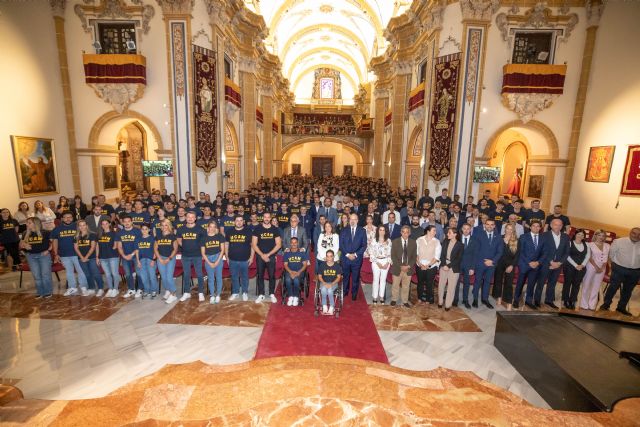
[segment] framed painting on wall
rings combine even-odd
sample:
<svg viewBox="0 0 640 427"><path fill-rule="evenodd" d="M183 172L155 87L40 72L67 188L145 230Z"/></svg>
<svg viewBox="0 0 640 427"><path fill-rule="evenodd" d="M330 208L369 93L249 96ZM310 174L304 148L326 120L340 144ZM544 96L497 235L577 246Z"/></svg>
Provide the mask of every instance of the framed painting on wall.
<svg viewBox="0 0 640 427"><path fill-rule="evenodd" d="M53 194L57 194L59 192L56 169L54 143L52 139L20 136L11 136L14 159L19 190L21 198Z"/></svg>
<svg viewBox="0 0 640 427"><path fill-rule="evenodd" d="M634 145L628 147L628 153L622 182L621 195L628 196L640 196L640 145Z"/></svg>
<svg viewBox="0 0 640 427"><path fill-rule="evenodd" d="M347 175L349 176L353 175L353 165L344 165L343 168L343 175Z"/></svg>
<svg viewBox="0 0 640 427"><path fill-rule="evenodd" d="M610 178L611 168L615 150L615 146L599 146L597 147L591 147L590 149L586 173L585 181L592 182L608 183Z"/></svg>
<svg viewBox="0 0 640 427"><path fill-rule="evenodd" d="M292 175L301 175L301 164L292 164Z"/></svg>
<svg viewBox="0 0 640 427"><path fill-rule="evenodd" d="M542 197L542 191L543 187L544 175L530 175L529 178L527 195L528 197L538 199Z"/></svg>
<svg viewBox="0 0 640 427"><path fill-rule="evenodd" d="M103 190L110 190L119 189L118 183L117 170L117 165L102 165L102 174Z"/></svg>

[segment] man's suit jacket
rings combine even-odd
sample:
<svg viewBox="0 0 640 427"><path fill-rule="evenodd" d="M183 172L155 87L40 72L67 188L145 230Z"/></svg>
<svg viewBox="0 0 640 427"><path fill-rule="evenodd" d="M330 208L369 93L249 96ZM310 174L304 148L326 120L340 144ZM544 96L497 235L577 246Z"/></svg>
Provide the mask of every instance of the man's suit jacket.
<svg viewBox="0 0 640 427"><path fill-rule="evenodd" d="M296 233L298 240L298 247L307 251L309 243L309 239L304 228L298 225ZM290 225L284 229L283 234L283 248L286 249L291 247L291 243L292 231Z"/></svg>
<svg viewBox="0 0 640 427"><path fill-rule="evenodd" d="M309 209L308 213L310 214L314 221L315 222L319 216L318 210L322 208L322 205L318 205L312 204Z"/></svg>
<svg viewBox="0 0 640 427"><path fill-rule="evenodd" d="M360 221L363 225L363 227L366 223L366 216L371 215L373 219L373 225L378 226L382 223L381 217L380 213L376 211L375 210L373 214L371 214L366 210L360 214Z"/></svg>
<svg viewBox="0 0 640 427"><path fill-rule="evenodd" d="M339 220L338 215L337 209L333 207L327 208L323 206L319 209L317 218L318 217L319 219L319 216L324 215L328 221L335 225L337 225Z"/></svg>
<svg viewBox="0 0 640 427"><path fill-rule="evenodd" d="M95 217L93 214L91 214L87 216L86 215L85 220L89 229L91 233L97 233L99 226L100 222L104 219L111 221L111 217L102 214L96 224Z"/></svg>
<svg viewBox="0 0 640 427"><path fill-rule="evenodd" d="M362 262L363 256L367 246L367 240L366 231L360 227L356 227L354 238L352 238L350 226L342 230L339 237L339 241L341 256L341 262L347 260L346 255L353 253L357 254L356 262Z"/></svg>
<svg viewBox="0 0 640 427"><path fill-rule="evenodd" d="M468 238L469 239L466 248L463 243L463 253L461 261L461 267L468 270L475 269L475 264L478 251L478 243L476 238L470 235ZM461 245L464 241L464 236L461 235Z"/></svg>
<svg viewBox="0 0 640 427"><path fill-rule="evenodd" d="M392 275L399 276L401 271L403 250L403 239L400 237L392 240L391 255L392 264L391 269ZM410 276L414 275L417 256L417 245L415 240L409 238L407 241L407 265L409 265L409 269L406 273Z"/></svg>
<svg viewBox="0 0 640 427"><path fill-rule="evenodd" d="M519 270L527 269L530 262L543 262L543 244L542 237L543 233L539 233L538 238L538 247L535 246L531 232L527 232L520 237L518 242L519 246L519 257L518 264L521 266Z"/></svg>
<svg viewBox="0 0 640 427"><path fill-rule="evenodd" d="M386 228L389 238L393 240L400 237L401 235L401 226L396 224L393 225L393 230L391 230L390 224L386 224L384 227Z"/></svg>
<svg viewBox="0 0 640 427"><path fill-rule="evenodd" d="M548 266L551 261L565 263L569 253L569 247L570 237L565 233L561 233L559 246L556 249L553 233L551 230L541 234L543 243L542 246L542 257L544 261L543 264Z"/></svg>
<svg viewBox="0 0 640 427"><path fill-rule="evenodd" d="M485 259L492 259L494 267L498 262L498 261L502 255L504 245L500 235L494 230L492 239L490 243L486 230L474 233L473 237L478 241L478 246L476 256L476 267L483 265Z"/></svg>
<svg viewBox="0 0 640 427"><path fill-rule="evenodd" d="M313 234L313 230L315 226L315 221L312 216L308 213L305 216L299 215L300 223L299 221L299 226L301 226L305 229L307 237L311 239Z"/></svg>

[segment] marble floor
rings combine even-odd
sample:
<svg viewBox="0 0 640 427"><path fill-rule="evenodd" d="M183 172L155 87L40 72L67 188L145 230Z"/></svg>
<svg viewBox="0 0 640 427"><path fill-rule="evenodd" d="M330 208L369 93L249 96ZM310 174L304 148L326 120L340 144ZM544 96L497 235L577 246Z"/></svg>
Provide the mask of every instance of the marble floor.
<svg viewBox="0 0 640 427"><path fill-rule="evenodd" d="M103 321L52 319L35 316L17 317L0 311L0 383L16 385L28 399L70 400L102 397L134 380L156 372L168 364L181 364L201 361L207 364L226 365L250 361L254 357L262 329L255 304L246 303L246 314L235 317L221 314L234 308L228 303L219 306L215 316L209 303L198 304L193 300L180 306L169 306L159 299L142 301L136 300L121 305ZM548 406L492 344L495 325L495 311L483 308L468 310L464 308L447 313L453 316L442 322L438 330L401 330L391 314L386 316L388 327L379 326L379 333L391 366L418 371L428 371L439 367L472 372L480 378L511 392L536 406L544 408ZM25 275L22 288L18 287L19 273L0 274L0 294L22 294L18 298L30 298L34 288L30 275ZM423 315L413 312L410 316L436 324L441 312ZM376 307L372 309L374 320L378 311L385 312L388 307ZM637 311L639 304L635 294L631 311ZM365 296L370 294L370 286L364 285ZM59 275L64 284L64 272ZM470 329L477 332L457 332ZM253 283L250 292L255 290Z"/></svg>

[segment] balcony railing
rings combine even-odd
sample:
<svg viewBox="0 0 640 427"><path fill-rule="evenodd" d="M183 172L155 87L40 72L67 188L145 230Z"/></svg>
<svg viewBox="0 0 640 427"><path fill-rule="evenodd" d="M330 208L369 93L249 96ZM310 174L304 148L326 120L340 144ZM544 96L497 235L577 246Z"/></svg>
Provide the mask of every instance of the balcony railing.
<svg viewBox="0 0 640 427"><path fill-rule="evenodd" d="M284 134L291 135L328 135L351 136L356 136L356 127L352 125L316 124L307 125L299 124L289 124L284 126Z"/></svg>

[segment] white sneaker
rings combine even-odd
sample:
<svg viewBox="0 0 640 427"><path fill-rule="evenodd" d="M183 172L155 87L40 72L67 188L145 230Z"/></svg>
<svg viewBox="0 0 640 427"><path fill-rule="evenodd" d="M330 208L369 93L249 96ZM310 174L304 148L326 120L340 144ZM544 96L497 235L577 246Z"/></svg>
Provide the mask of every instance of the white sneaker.
<svg viewBox="0 0 640 427"><path fill-rule="evenodd" d="M136 298L140 298L144 295L143 294L142 290L138 289L135 293L134 297Z"/></svg>
<svg viewBox="0 0 640 427"><path fill-rule="evenodd" d="M220 303L221 297L220 299L220 295L218 295L215 297L215 301L213 301L217 304Z"/></svg>
<svg viewBox="0 0 640 427"><path fill-rule="evenodd" d="M215 304L215 298L213 295L211 298L210 296L209 303L211 304Z"/></svg>
<svg viewBox="0 0 640 427"><path fill-rule="evenodd" d="M89 289L87 292L88 295L91 296L95 295L96 293L97 292L93 289Z"/></svg>
<svg viewBox="0 0 640 427"><path fill-rule="evenodd" d="M119 290L117 289L112 289L111 293L112 291L111 297L113 298L117 298L119 295Z"/></svg>
<svg viewBox="0 0 640 427"><path fill-rule="evenodd" d="M167 290L166 290L163 296L163 300L167 300L169 297L170 295L171 297L171 292Z"/></svg>
<svg viewBox="0 0 640 427"><path fill-rule="evenodd" d="M239 295L240 294L232 294L229 298L228 300L230 301L234 301L234 300L238 299Z"/></svg>
<svg viewBox="0 0 640 427"><path fill-rule="evenodd" d="M256 304L261 303L265 300L265 299L264 295L260 295L256 298L255 303L258 303ZM244 294L243 295L244 297Z"/></svg>
<svg viewBox="0 0 640 427"><path fill-rule="evenodd" d="M247 300L248 302L248 295L246 292L242 294L242 300L246 302Z"/></svg>
<svg viewBox="0 0 640 427"><path fill-rule="evenodd" d="M64 296L69 296L76 295L78 291L77 292L77 288L68 288L64 294Z"/></svg>
<svg viewBox="0 0 640 427"><path fill-rule="evenodd" d="M171 295L166 299L166 303L169 304L171 304L177 301L177 297L174 295L169 294Z"/></svg>
<svg viewBox="0 0 640 427"><path fill-rule="evenodd" d="M129 298L135 295L135 291L131 290L127 290L124 295L124 298Z"/></svg>
<svg viewBox="0 0 640 427"><path fill-rule="evenodd" d="M334 313L334 308L332 305L331 308L330 306L327 314L329 315L333 315Z"/></svg>
<svg viewBox="0 0 640 427"><path fill-rule="evenodd" d="M199 302L203 302L205 300L204 293L200 293L199 292L198 297Z"/></svg>
<svg viewBox="0 0 640 427"><path fill-rule="evenodd" d="M179 301L182 302L183 302L191 298L191 294L187 292L188 293L183 293Z"/></svg>
<svg viewBox="0 0 640 427"><path fill-rule="evenodd" d="M298 306L299 302L299 298L297 297L293 297L293 304L291 305L296 306Z"/></svg>
<svg viewBox="0 0 640 427"><path fill-rule="evenodd" d="M270 298L272 303L277 303L277 299L275 295L274 294L270 294Z"/></svg>
<svg viewBox="0 0 640 427"><path fill-rule="evenodd" d="M81 295L84 296L88 296L90 295L86 287L82 287L81 290Z"/></svg>
<svg viewBox="0 0 640 427"><path fill-rule="evenodd" d="M287 301L287 306L292 306L293 302L293 297L289 297Z"/></svg>
<svg viewBox="0 0 640 427"><path fill-rule="evenodd" d="M100 289L96 294L97 297L103 297L104 295L104 290L102 289Z"/></svg>
<svg viewBox="0 0 640 427"><path fill-rule="evenodd" d="M322 314L327 314L328 310L328 309L327 305L323 305L322 312Z"/></svg>

